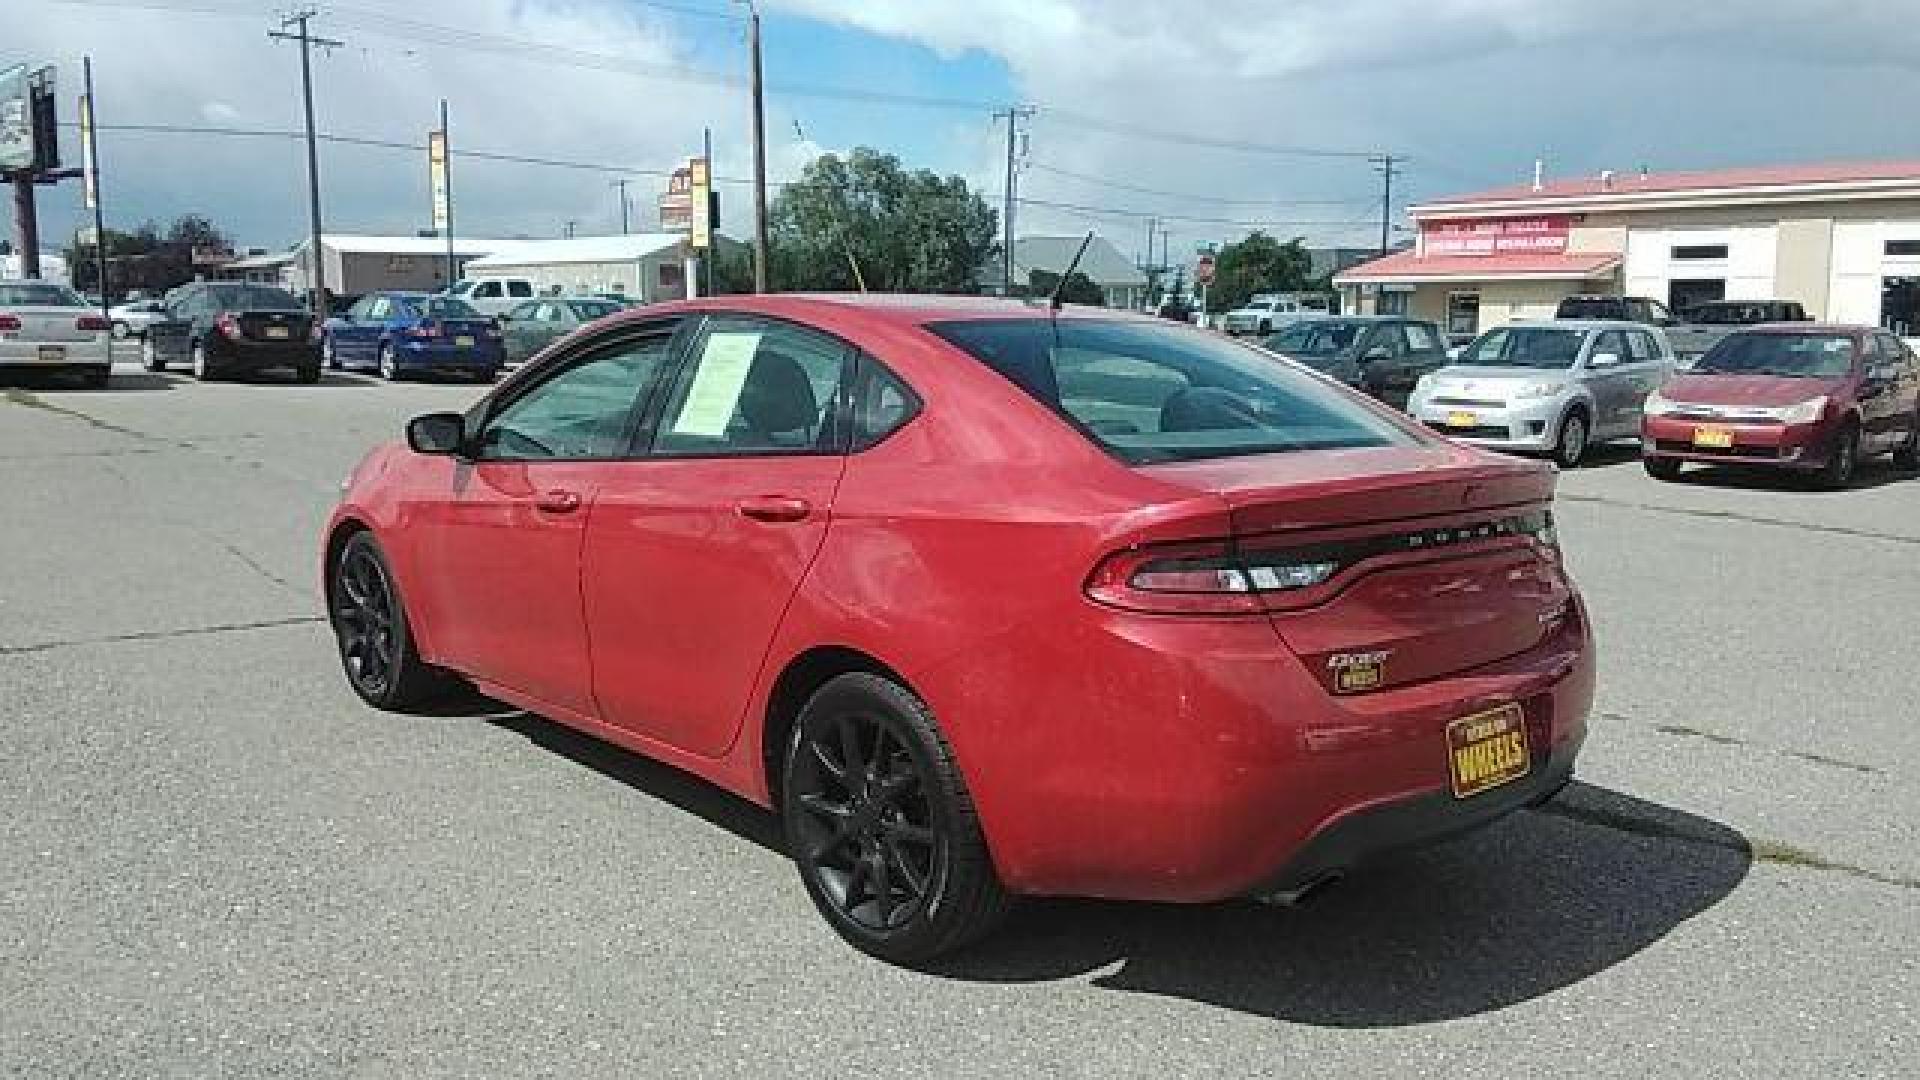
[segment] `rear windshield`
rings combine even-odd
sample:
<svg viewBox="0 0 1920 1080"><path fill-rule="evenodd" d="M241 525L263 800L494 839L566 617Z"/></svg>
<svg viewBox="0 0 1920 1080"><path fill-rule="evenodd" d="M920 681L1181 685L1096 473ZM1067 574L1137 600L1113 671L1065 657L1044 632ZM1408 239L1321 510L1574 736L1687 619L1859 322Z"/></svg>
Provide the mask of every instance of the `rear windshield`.
<svg viewBox="0 0 1920 1080"><path fill-rule="evenodd" d="M1343 321L1307 321L1296 323L1264 340L1265 346L1282 352L1307 356L1323 356L1337 353L1351 346L1367 324Z"/></svg>
<svg viewBox="0 0 1920 1080"><path fill-rule="evenodd" d="M1570 298L1562 301L1557 310L1557 317L1565 319L1622 319L1627 311L1625 301L1611 298Z"/></svg>
<svg viewBox="0 0 1920 1080"><path fill-rule="evenodd" d="M455 297L434 295L425 297L406 298L398 301L401 307L413 317L452 318L481 318L480 313L463 300Z"/></svg>
<svg viewBox="0 0 1920 1080"><path fill-rule="evenodd" d="M933 323L927 329L984 363L1069 422L1093 442L1126 463L1141 464L1291 451L1409 444L1412 436L1323 379L1282 364L1262 352L1201 331L1168 323L1033 319Z"/></svg>
<svg viewBox="0 0 1920 1080"><path fill-rule="evenodd" d="M297 310L303 307L300 301L284 290L266 286L240 284L209 285L208 294L218 309L231 311L248 310Z"/></svg>
<svg viewBox="0 0 1920 1080"><path fill-rule="evenodd" d="M1789 309L1776 305L1752 303L1719 303L1701 305L1691 310L1692 321L1704 325L1751 325L1775 321L1790 321L1795 317Z"/></svg>
<svg viewBox="0 0 1920 1080"><path fill-rule="evenodd" d="M1463 352L1457 363L1470 366L1528 368L1533 369L1570 369L1579 355L1585 332L1581 330L1546 327L1503 327L1484 334Z"/></svg>
<svg viewBox="0 0 1920 1080"><path fill-rule="evenodd" d="M1692 374L1728 374L1827 379L1844 377L1852 370L1856 345L1850 336L1755 333L1736 333L1724 339L1703 355L1691 370Z"/></svg>
<svg viewBox="0 0 1920 1080"><path fill-rule="evenodd" d="M0 283L0 306L33 306L78 307L84 306L79 297L69 289L56 284L35 282L31 283Z"/></svg>

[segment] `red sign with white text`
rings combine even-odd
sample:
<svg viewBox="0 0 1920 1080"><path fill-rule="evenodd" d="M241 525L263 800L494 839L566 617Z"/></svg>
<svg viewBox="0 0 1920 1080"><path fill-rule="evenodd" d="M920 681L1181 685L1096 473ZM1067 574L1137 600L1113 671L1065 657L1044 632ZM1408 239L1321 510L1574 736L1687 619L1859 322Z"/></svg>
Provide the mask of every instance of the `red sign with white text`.
<svg viewBox="0 0 1920 1080"><path fill-rule="evenodd" d="M1436 222L1422 225L1423 253L1428 256L1488 256L1500 254L1555 254L1566 252L1572 218L1568 216L1539 216L1535 217Z"/></svg>

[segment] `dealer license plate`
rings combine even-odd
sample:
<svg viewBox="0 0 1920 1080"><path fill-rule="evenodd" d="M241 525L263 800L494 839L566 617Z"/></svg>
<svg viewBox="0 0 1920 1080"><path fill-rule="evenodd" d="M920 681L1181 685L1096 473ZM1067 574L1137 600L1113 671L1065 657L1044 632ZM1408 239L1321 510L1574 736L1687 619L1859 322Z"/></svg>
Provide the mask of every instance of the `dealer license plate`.
<svg viewBox="0 0 1920 1080"><path fill-rule="evenodd" d="M461 348L470 348L475 345L476 339L470 335L462 335L455 338L455 346Z"/></svg>
<svg viewBox="0 0 1920 1080"><path fill-rule="evenodd" d="M1460 718L1447 725L1447 740L1453 795L1465 799L1525 776L1530 768L1530 755L1523 712L1519 705L1510 703L1501 707Z"/></svg>
<svg viewBox="0 0 1920 1080"><path fill-rule="evenodd" d="M290 330L286 326L269 326L265 328L265 336L270 339L286 339L290 338Z"/></svg>
<svg viewBox="0 0 1920 1080"><path fill-rule="evenodd" d="M1448 412L1446 420L1447 426L1457 428L1469 428L1477 426L1479 419L1476 413L1461 411Z"/></svg>
<svg viewBox="0 0 1920 1080"><path fill-rule="evenodd" d="M61 362L65 359L66 353L65 347L60 345L39 345L37 351L38 361L45 363L54 363Z"/></svg>
<svg viewBox="0 0 1920 1080"><path fill-rule="evenodd" d="M1734 433L1730 428L1703 426L1695 428L1692 441L1696 447L1714 449L1730 449L1734 444Z"/></svg>

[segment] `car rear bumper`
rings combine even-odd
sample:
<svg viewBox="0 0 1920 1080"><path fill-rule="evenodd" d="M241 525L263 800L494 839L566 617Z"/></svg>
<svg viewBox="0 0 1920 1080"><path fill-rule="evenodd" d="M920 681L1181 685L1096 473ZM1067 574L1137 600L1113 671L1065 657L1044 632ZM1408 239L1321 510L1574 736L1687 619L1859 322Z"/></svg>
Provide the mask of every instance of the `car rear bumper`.
<svg viewBox="0 0 1920 1080"><path fill-rule="evenodd" d="M1410 401L1410 414L1434 431L1459 441L1490 448L1527 452L1544 452L1554 448L1558 435L1558 423L1567 404L1559 396L1494 406L1438 403L1429 401ZM1464 425L1454 421L1471 417L1473 423Z"/></svg>
<svg viewBox="0 0 1920 1080"><path fill-rule="evenodd" d="M1817 469L1827 464L1835 429L1831 423L1795 424L1761 423L1648 416L1642 422L1642 451L1644 457L1712 464L1735 464L1790 469ZM1702 428L1719 429L1731 433L1733 445L1724 447L1699 446L1698 433Z"/></svg>
<svg viewBox="0 0 1920 1080"><path fill-rule="evenodd" d="M402 342L394 351L396 363L402 368L412 370L466 370L479 371L499 369L504 363L504 350L501 341L480 338L474 346L465 347L443 342L414 340Z"/></svg>
<svg viewBox="0 0 1920 1080"><path fill-rule="evenodd" d="M993 782L976 784L975 798L1001 877L1016 893L1201 903L1299 886L1387 851L1477 827L1546 797L1565 782L1585 735L1595 670L1584 608L1575 601L1567 617L1530 651L1439 679L1367 693L1333 697L1264 623L1112 617L1100 634L1073 634L1058 647L1086 677L1057 689L1027 684L996 707L984 701L952 734L963 769ZM1453 796L1447 729L1454 720L1513 704L1522 708L1530 757L1525 776L1463 800ZM976 671L968 689L991 696L998 684ZM966 712L933 696L936 713ZM996 722L986 711L1011 710Z"/></svg>
<svg viewBox="0 0 1920 1080"><path fill-rule="evenodd" d="M216 334L206 339L209 356L225 370L256 371L278 369L296 370L316 367L320 362L319 343L303 337L285 341L233 340Z"/></svg>
<svg viewBox="0 0 1920 1080"><path fill-rule="evenodd" d="M0 367L43 369L93 368L109 366L112 361L111 343L105 340L91 341L39 343L14 339L0 339Z"/></svg>

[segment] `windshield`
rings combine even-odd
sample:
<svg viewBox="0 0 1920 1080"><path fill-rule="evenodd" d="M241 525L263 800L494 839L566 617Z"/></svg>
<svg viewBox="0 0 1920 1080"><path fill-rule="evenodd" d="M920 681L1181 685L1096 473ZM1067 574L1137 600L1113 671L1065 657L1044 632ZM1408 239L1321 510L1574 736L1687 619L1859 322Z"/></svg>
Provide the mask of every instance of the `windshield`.
<svg viewBox="0 0 1920 1080"><path fill-rule="evenodd" d="M1274 362L1262 352L1199 331L1170 324L1038 319L936 323L927 329L984 363L1068 421L1086 437L1124 462L1137 464L1316 449L1405 445L1413 440L1404 431L1316 377Z"/></svg>
<svg viewBox="0 0 1920 1080"><path fill-rule="evenodd" d="M31 282L0 284L0 306L33 306L78 307L85 306L77 294L62 286L50 283Z"/></svg>
<svg viewBox="0 0 1920 1080"><path fill-rule="evenodd" d="M248 310L299 310L304 306L289 293L273 287L239 284L209 286L208 294L218 309L229 311Z"/></svg>
<svg viewBox="0 0 1920 1080"><path fill-rule="evenodd" d="M575 313L580 319L588 321L596 320L616 313L621 310L621 305L610 301L586 300L577 300L570 303Z"/></svg>
<svg viewBox="0 0 1920 1080"><path fill-rule="evenodd" d="M403 300L402 305L406 312L413 317L454 318L481 318L480 314L463 300L453 297L434 295Z"/></svg>
<svg viewBox="0 0 1920 1080"><path fill-rule="evenodd" d="M1343 321L1312 321L1296 323L1264 340L1266 347L1285 353L1303 356L1328 356L1349 348L1366 327L1366 323Z"/></svg>
<svg viewBox="0 0 1920 1080"><path fill-rule="evenodd" d="M1850 336L1759 333L1737 333L1724 339L1705 354L1690 371L1695 374L1761 375L1792 378L1829 379L1844 377L1852 370L1856 345Z"/></svg>
<svg viewBox="0 0 1920 1080"><path fill-rule="evenodd" d="M1579 354L1584 336L1582 330L1544 327L1504 327L1489 332L1473 343L1460 357L1459 364L1472 366L1570 370Z"/></svg>

